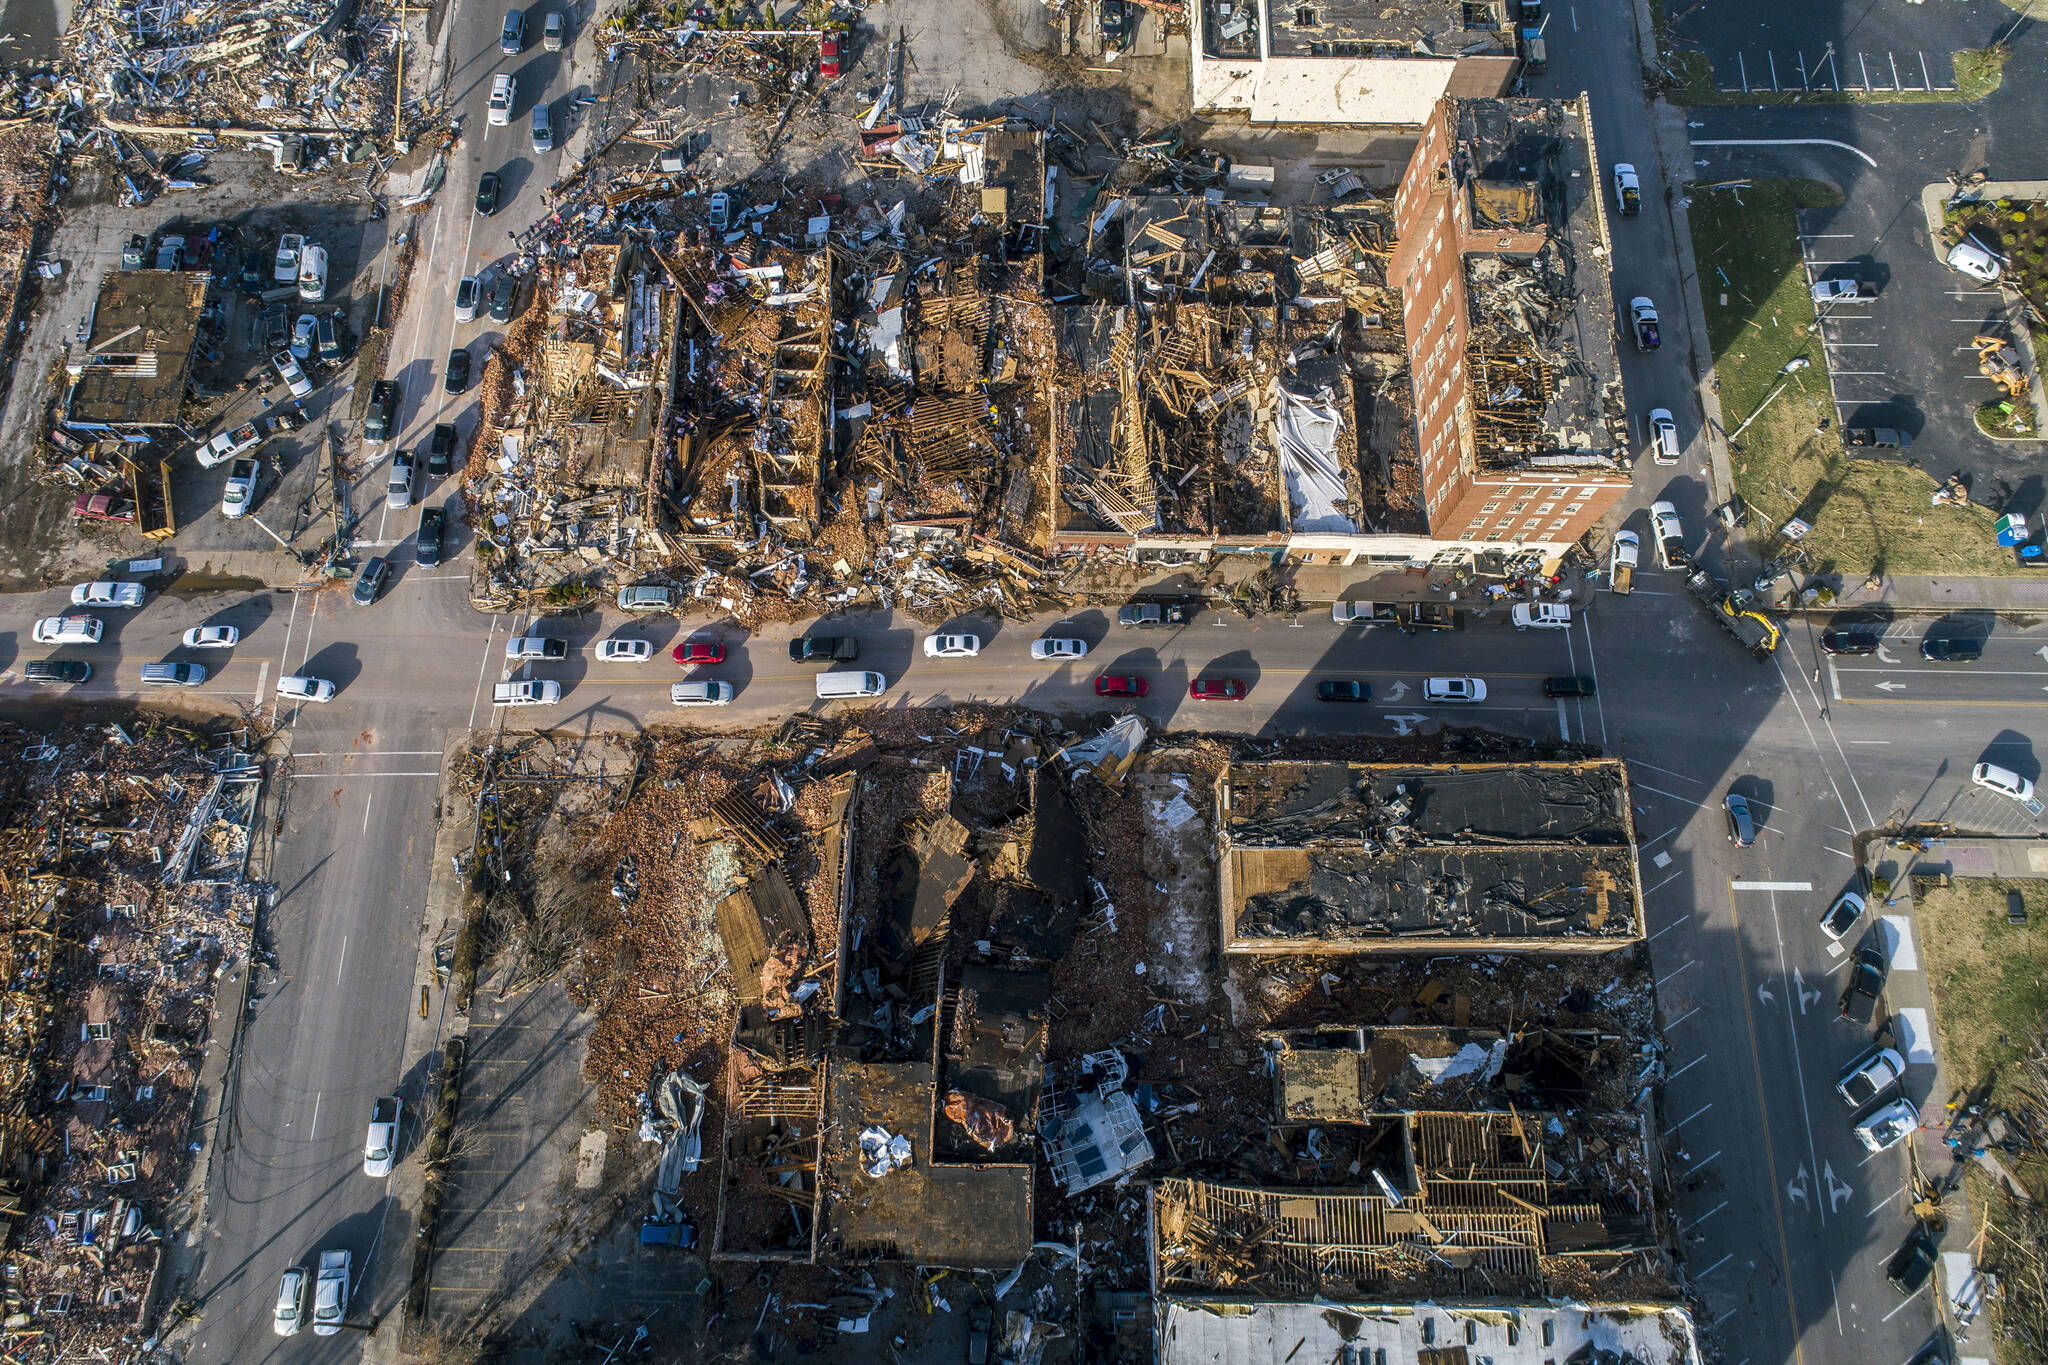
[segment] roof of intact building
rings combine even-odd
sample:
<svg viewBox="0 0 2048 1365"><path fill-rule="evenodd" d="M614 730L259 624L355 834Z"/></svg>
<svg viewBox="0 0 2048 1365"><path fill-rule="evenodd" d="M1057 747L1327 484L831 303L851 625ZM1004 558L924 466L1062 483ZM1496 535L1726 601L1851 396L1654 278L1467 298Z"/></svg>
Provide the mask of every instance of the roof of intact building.
<svg viewBox="0 0 2048 1365"><path fill-rule="evenodd" d="M1272 56L1390 56L1413 55L1451 57L1477 42L1484 42L1496 27L1490 7L1461 0L1296 0L1267 0L1265 10L1270 34L1269 49Z"/></svg>
<svg viewBox="0 0 2048 1365"><path fill-rule="evenodd" d="M1159 1359L1163 1365L1268 1365L1292 1355L1297 1361L1384 1360L1432 1365L1464 1365L1471 1360L1490 1360L1495 1365L1548 1365L1549 1361L1584 1365L1698 1365L1701 1359L1691 1314L1683 1306L1626 1304L1374 1303L1208 1301L1196 1296L1168 1296L1162 1303Z"/></svg>
<svg viewBox="0 0 2048 1365"><path fill-rule="evenodd" d="M71 350L66 364L75 378L65 414L73 422L122 426L164 426L177 422L195 352L196 337L210 277L203 271L124 270L110 273L101 284L85 346Z"/></svg>
<svg viewBox="0 0 2048 1365"><path fill-rule="evenodd" d="M1412 766L1298 762L1232 765L1218 780L1219 891L1224 943L1231 952L1315 951L1606 950L1641 938L1642 922L1625 773L1614 759L1577 763Z"/></svg>

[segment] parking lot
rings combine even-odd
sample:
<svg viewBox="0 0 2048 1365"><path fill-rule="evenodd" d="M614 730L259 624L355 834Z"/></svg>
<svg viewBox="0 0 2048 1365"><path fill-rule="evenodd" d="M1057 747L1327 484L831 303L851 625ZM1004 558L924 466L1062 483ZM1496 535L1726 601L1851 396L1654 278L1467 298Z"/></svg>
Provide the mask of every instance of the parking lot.
<svg viewBox="0 0 2048 1365"><path fill-rule="evenodd" d="M1940 4L1915 4L1907 0L1882 0L1854 5L1827 0L1813 5L1782 5L1763 0L1716 0L1679 7L1671 25L1674 36L1710 57L1716 86L1723 91L1947 91L1956 88L1952 52L1986 45L2014 20L2011 11L1993 0L1948 0Z"/></svg>

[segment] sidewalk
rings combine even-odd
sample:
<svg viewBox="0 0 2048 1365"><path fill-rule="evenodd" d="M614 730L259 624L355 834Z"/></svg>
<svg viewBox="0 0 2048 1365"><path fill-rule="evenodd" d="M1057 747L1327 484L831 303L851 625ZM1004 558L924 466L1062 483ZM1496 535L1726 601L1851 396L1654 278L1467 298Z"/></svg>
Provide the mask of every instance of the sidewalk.
<svg viewBox="0 0 2048 1365"><path fill-rule="evenodd" d="M1791 614L1827 615L1858 608L1886 608L1894 612L1934 614L1967 610L2036 615L2048 609L2048 570L2037 577L1985 578L1939 578L1886 576L1880 589L1868 592L1861 583L1845 584L1834 602L1826 606L1790 607Z"/></svg>

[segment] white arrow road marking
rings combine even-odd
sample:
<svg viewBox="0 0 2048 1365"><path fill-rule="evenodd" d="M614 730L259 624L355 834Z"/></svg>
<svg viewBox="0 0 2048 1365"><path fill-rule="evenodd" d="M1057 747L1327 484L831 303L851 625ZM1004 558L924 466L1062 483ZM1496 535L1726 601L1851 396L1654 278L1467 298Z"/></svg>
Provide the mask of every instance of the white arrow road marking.
<svg viewBox="0 0 2048 1365"><path fill-rule="evenodd" d="M1900 661L1890 656L1884 647L1881 644L1876 651L1876 657L1879 661L1890 664L1895 664ZM2044 654L2048 654L2048 649L2044 649Z"/></svg>
<svg viewBox="0 0 2048 1365"><path fill-rule="evenodd" d="M2046 661L2048 661L2048 645L2043 647L2035 652Z"/></svg>
<svg viewBox="0 0 2048 1365"><path fill-rule="evenodd" d="M1426 722L1427 716L1420 714L1403 714L1386 717L1396 728L1397 736L1406 736L1411 734L1413 726Z"/></svg>
<svg viewBox="0 0 2048 1365"><path fill-rule="evenodd" d="M1389 700L1398 701L1404 697L1409 689L1405 681L1397 680L1387 689ZM2044 654L2048 654L2048 649L2044 649Z"/></svg>
<svg viewBox="0 0 2048 1365"><path fill-rule="evenodd" d="M1761 1003L1768 1005L1774 1002L1774 998L1764 983L1759 982L1756 989Z"/></svg>
<svg viewBox="0 0 2048 1365"><path fill-rule="evenodd" d="M1822 993L1816 989L1809 992L1799 971L1796 967L1793 972L1793 984L1800 1013L1804 1016L1809 1003L1819 1002Z"/></svg>
<svg viewBox="0 0 2048 1365"><path fill-rule="evenodd" d="M1832 1174L1831 1165L1824 1162L1822 1175L1824 1187L1827 1191L1831 1212L1839 1211L1842 1203L1853 1194L1853 1188L1847 1184L1840 1181Z"/></svg>
<svg viewBox="0 0 2048 1365"><path fill-rule="evenodd" d="M1904 684L1887 681L1874 684L1877 690L1891 691L1904 690Z"/></svg>
<svg viewBox="0 0 2048 1365"><path fill-rule="evenodd" d="M1806 1167L1802 1162L1795 1178L1787 1182L1786 1189L1788 1196L1803 1208L1809 1207L1807 1203L1808 1196L1807 1183L1810 1175Z"/></svg>

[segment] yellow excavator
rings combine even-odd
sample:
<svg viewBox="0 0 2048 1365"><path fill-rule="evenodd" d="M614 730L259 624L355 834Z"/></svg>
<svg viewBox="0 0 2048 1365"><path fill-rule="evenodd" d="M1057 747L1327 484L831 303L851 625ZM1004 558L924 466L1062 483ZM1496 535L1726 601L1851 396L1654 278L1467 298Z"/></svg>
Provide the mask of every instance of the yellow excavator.
<svg viewBox="0 0 2048 1365"><path fill-rule="evenodd" d="M1972 339L1979 359L1980 372L2001 386L2012 397L2018 398L2025 394L2027 382L2021 367L2021 357L2011 343L2003 338L1990 335L1978 335Z"/></svg>

